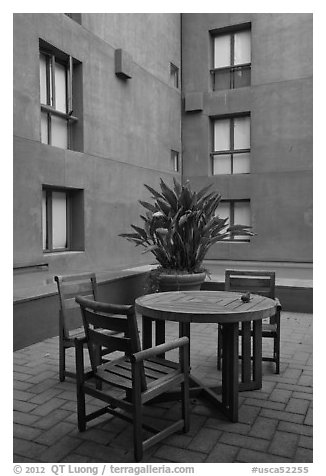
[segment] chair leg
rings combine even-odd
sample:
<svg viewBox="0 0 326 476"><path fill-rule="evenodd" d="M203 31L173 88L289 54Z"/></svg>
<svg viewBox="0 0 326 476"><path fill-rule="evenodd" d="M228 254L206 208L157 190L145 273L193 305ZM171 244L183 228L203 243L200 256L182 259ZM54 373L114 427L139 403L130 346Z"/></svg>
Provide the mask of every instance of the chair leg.
<svg viewBox="0 0 326 476"><path fill-rule="evenodd" d="M220 324L218 324L218 333L217 352L217 369L220 370L221 370L222 351L222 328Z"/></svg>
<svg viewBox="0 0 326 476"><path fill-rule="evenodd" d="M180 352L182 352L181 357L182 355L181 363L182 361L182 370L184 374L184 381L181 385L181 389L182 411L182 418L184 422L183 431L185 433L189 432L190 423L190 408L189 385L189 355L188 348L184 347Z"/></svg>
<svg viewBox="0 0 326 476"><path fill-rule="evenodd" d="M276 365L276 369L275 373L278 374L280 373L280 338L279 331L276 336L274 338L274 356Z"/></svg>
<svg viewBox="0 0 326 476"><path fill-rule="evenodd" d="M60 382L63 382L65 379L65 349L63 341L63 337L59 335L59 378Z"/></svg>
<svg viewBox="0 0 326 476"><path fill-rule="evenodd" d="M102 357L101 346L97 346L95 350L94 349L94 353L96 365L97 366L101 364ZM98 379L96 379L96 389L98 390L102 390L102 382Z"/></svg>
<svg viewBox="0 0 326 476"><path fill-rule="evenodd" d="M133 430L134 452L134 457L136 462L142 461L143 453L143 442L142 419L142 414L141 391L141 381L139 365L137 364L132 364L133 382Z"/></svg>
<svg viewBox="0 0 326 476"><path fill-rule="evenodd" d="M83 348L83 344L75 340L75 348L76 370L76 379L77 401L77 410L78 428L80 432L86 431L86 408L85 403L84 380L84 367Z"/></svg>

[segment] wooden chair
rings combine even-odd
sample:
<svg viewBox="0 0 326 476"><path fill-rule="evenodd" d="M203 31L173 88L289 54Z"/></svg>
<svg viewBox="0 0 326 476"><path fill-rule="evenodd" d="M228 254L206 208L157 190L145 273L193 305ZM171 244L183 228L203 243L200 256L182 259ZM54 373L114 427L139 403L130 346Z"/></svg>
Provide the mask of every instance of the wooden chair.
<svg viewBox="0 0 326 476"><path fill-rule="evenodd" d="M265 296L277 301L277 313L269 319L267 323L263 321L262 326L262 338L273 338L273 356L263 356L261 360L275 362L276 366L276 373L279 374L280 370L280 316L281 306L279 301L275 296L275 272L247 270L225 270L225 290L244 293L248 291L251 293ZM221 370L222 346L222 330L220 324L218 328L217 365L218 369ZM241 336L242 334L242 329L238 329Z"/></svg>
<svg viewBox="0 0 326 476"><path fill-rule="evenodd" d="M64 381L66 376L75 377L77 373L66 370L66 349L70 348L75 346L75 339L79 339L82 344L86 346L86 339L81 317L80 306L76 303L75 298L77 294L96 300L98 299L98 293L95 273L84 273L82 274L76 274L61 276L56 275L54 278L57 284L60 303L59 318L59 377L60 381ZM106 354L108 349L102 350L98 349L99 359L101 353Z"/></svg>
<svg viewBox="0 0 326 476"><path fill-rule="evenodd" d="M77 295L76 300L81 306L86 337L92 369L92 377L85 377L82 359L77 358L77 398L78 428L81 432L86 430L86 423L103 414L109 413L129 421L133 422L134 456L136 461L141 461L144 450L178 430L189 431L189 363L188 359L189 345L189 339L185 337L147 349L141 350L134 305L116 305L96 302ZM144 404L166 391L174 388L181 383L181 390L182 412L181 419L160 431L148 425L143 422L143 408ZM94 347L99 345L114 348L118 351L119 356L109 362L98 364L94 351ZM86 414L85 393L105 402L105 406L90 414ZM179 364L157 356L175 348L179 348ZM98 331L97 326L104 329L115 331L121 333L112 336L104 334ZM77 356L82 354L82 343L78 338L75 342ZM143 441L143 429L157 433ZM99 379L102 385L101 390L96 388L96 383ZM120 399L116 393L119 388L122 394Z"/></svg>

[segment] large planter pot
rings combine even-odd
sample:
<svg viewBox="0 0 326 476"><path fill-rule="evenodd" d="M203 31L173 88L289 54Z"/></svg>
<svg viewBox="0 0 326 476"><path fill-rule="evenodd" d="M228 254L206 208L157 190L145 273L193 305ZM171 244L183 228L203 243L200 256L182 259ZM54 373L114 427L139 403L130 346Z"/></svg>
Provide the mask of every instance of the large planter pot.
<svg viewBox="0 0 326 476"><path fill-rule="evenodd" d="M197 273L183 274L173 273L173 274L162 271L157 277L160 292L175 291L200 290L201 285L205 280L206 274L205 272Z"/></svg>

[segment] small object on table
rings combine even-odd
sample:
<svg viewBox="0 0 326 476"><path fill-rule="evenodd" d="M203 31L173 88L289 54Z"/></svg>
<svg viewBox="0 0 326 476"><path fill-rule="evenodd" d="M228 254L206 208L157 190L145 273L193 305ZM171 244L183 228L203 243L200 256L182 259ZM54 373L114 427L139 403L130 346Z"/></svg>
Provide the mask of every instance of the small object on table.
<svg viewBox="0 0 326 476"><path fill-rule="evenodd" d="M250 298L250 293L249 291L247 292L241 296L241 300L245 303L246 303L250 302L251 296Z"/></svg>

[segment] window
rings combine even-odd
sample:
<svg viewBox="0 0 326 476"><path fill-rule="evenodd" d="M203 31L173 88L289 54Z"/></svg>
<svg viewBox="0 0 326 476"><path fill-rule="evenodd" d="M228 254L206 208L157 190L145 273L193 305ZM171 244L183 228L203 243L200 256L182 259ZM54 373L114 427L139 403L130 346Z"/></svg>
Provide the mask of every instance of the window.
<svg viewBox="0 0 326 476"><path fill-rule="evenodd" d="M220 118L213 121L213 151L211 155L212 165L212 175L229 174L241 174L250 172L250 115L244 116L237 116Z"/></svg>
<svg viewBox="0 0 326 476"><path fill-rule="evenodd" d="M179 88L179 68L172 63L170 63L170 77L171 83L175 88Z"/></svg>
<svg viewBox="0 0 326 476"><path fill-rule="evenodd" d="M251 85L251 30L244 30L215 35L213 40L214 44L214 50L213 69L211 70L213 81L213 90L218 90L238 88Z"/></svg>
<svg viewBox="0 0 326 476"><path fill-rule="evenodd" d="M178 151L172 150L171 151L171 167L174 172L179 172L180 170L179 153Z"/></svg>
<svg viewBox="0 0 326 476"><path fill-rule="evenodd" d="M59 251L83 249L83 193L79 190L72 190L43 187L42 194L42 225L43 251L47 252L52 251Z"/></svg>
<svg viewBox="0 0 326 476"><path fill-rule="evenodd" d="M66 17L67 16L78 23L81 24L81 13L65 13Z"/></svg>
<svg viewBox="0 0 326 476"><path fill-rule="evenodd" d="M251 217L250 200L222 200L217 208L216 213L220 218L229 218L228 225L244 225L251 226ZM250 241L250 237L245 235L237 235L235 236L231 236L230 241Z"/></svg>
<svg viewBox="0 0 326 476"><path fill-rule="evenodd" d="M74 61L71 56L66 55L58 50L51 50L45 42L40 41L40 91L41 113L41 142L47 144L59 147L65 149L73 149L72 127L78 121L77 117L73 114L72 91L73 87L73 77Z"/></svg>

